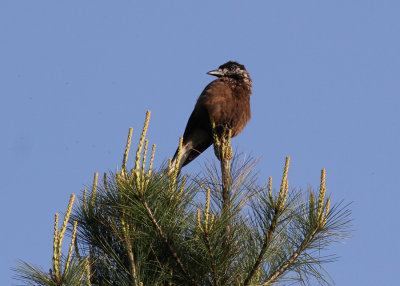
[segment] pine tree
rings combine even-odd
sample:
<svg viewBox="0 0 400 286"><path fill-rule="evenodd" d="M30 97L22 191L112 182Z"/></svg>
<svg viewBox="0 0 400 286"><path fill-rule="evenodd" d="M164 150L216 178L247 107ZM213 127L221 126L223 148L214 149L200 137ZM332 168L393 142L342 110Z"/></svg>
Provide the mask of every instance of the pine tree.
<svg viewBox="0 0 400 286"><path fill-rule="evenodd" d="M326 196L325 180L326 172L322 169L319 190L289 189L288 173L290 158L286 158L283 174L278 191L273 190L271 176L265 185L260 184L254 173L255 160L233 154L230 142L230 133L227 127L221 137L214 134L214 150L219 163L212 162L207 165L202 175L192 176L180 175L178 169L171 173L171 160L168 167L153 168L155 145L148 156L148 142L146 136L150 115L147 111L144 127L137 147L133 169L127 165L133 129L130 129L121 167L117 172L105 174L101 183L96 172L90 193L85 189L79 197L79 203L72 208L75 195L72 196L60 231L58 225L58 213L55 219L52 268L48 272L22 261L16 270L16 278L28 285L271 285L288 281L309 285L313 280L323 285L330 285L333 281L322 265L337 259L334 255L326 256L320 255L331 243L341 241L349 236L350 226L350 209L342 203L333 203ZM70 220L69 231L71 238L68 254L64 257L61 251L62 241ZM146 168L147 158L150 165Z"/></svg>

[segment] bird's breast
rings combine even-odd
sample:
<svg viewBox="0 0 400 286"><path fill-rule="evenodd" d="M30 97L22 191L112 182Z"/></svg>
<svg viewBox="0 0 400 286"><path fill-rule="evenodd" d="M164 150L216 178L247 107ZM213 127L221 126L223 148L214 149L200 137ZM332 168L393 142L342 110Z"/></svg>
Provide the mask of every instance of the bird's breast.
<svg viewBox="0 0 400 286"><path fill-rule="evenodd" d="M238 135L244 128L251 116L250 105L251 86L246 85L244 81L239 81L228 78L221 78L214 81L207 86L199 98L197 104L207 110L208 115L212 118L216 125L221 125L228 124L232 131L232 136Z"/></svg>

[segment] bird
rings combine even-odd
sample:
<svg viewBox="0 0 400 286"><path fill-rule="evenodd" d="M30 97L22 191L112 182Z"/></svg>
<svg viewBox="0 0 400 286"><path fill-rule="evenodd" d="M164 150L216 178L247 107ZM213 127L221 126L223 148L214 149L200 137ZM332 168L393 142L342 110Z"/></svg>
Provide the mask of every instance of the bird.
<svg viewBox="0 0 400 286"><path fill-rule="evenodd" d="M219 66L218 69L207 72L208 75L216 76L217 78L206 86L199 97L191 114L187 123L183 136L182 148L180 154L179 164L177 167L179 146L171 162L170 172L174 172L177 168L179 173L181 168L192 161L210 146L213 144L212 120L216 128L227 126L231 131L231 137L237 136L244 128L251 117L250 100L250 96L252 92L252 80L244 65L234 61L229 61Z"/></svg>

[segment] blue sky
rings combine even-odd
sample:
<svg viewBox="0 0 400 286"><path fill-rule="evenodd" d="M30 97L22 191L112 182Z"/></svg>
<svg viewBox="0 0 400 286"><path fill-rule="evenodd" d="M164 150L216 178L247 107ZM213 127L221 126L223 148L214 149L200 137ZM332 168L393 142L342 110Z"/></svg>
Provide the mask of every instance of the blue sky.
<svg viewBox="0 0 400 286"><path fill-rule="evenodd" d="M159 1L17 1L3 0L0 4L0 92L1 96L0 115L1 140L0 157L1 190L0 285L13 284L11 269L19 258L49 269L51 261L52 233L54 213L64 211L71 193L78 193L91 182L94 172L113 170L120 165L128 128L134 126L134 142L137 142L146 110L152 110L149 134L150 142L157 144L155 164L159 165L173 154L198 95L213 78L205 73L229 60L236 60L245 65L253 79L252 118L245 130L232 142L239 150L261 159L258 167L261 179L272 175L276 183L281 176L285 155L291 155L290 184L297 187L317 186L321 168L327 168L327 188L333 199L352 203L354 236L342 245L335 245L329 250L342 258L326 267L338 285L395 285L397 281L400 225L398 212L400 197L398 178L400 154L400 84L400 1L246 1ZM208 150L188 167L186 171L199 171L206 159L214 155Z"/></svg>

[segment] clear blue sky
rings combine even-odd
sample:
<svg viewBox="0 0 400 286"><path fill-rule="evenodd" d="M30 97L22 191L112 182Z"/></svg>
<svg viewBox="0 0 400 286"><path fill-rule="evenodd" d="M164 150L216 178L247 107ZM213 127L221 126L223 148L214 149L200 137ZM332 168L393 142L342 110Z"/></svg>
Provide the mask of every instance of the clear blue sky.
<svg viewBox="0 0 400 286"><path fill-rule="evenodd" d="M198 95L213 78L205 73L228 60L236 60L245 65L253 79L252 118L245 131L232 142L239 150L261 158L259 165L261 179L272 175L277 182L281 174L285 156L291 155L290 184L297 187L317 186L321 168L327 168L327 188L334 200L352 201L354 237L342 245L333 245L331 252L341 256L340 261L326 266L338 285L396 285L398 281L400 223L399 219L400 103L400 1L200 1L159 1L27 1L1 0L0 5L0 126L1 130L0 167L1 188L0 285L12 285L11 268L19 258L48 269L51 263L53 218L55 212L64 212L71 193L77 193L90 184L95 171L104 172L119 166L129 126L134 126L135 143L147 109L152 111L149 134L150 142L157 144L156 161L157 166L173 154ZM213 157L213 152L208 151L188 167L187 171L198 171L205 159Z"/></svg>

